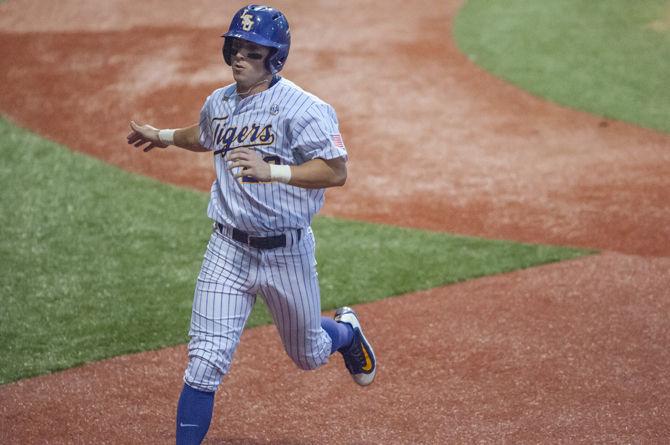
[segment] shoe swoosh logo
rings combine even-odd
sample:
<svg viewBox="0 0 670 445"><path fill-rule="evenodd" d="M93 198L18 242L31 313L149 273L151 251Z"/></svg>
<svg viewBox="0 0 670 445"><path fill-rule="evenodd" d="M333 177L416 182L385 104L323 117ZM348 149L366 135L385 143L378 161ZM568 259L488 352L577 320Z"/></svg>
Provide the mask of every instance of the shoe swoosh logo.
<svg viewBox="0 0 670 445"><path fill-rule="evenodd" d="M180 427L198 427L198 425L196 424L189 424L181 423L180 421Z"/></svg>
<svg viewBox="0 0 670 445"><path fill-rule="evenodd" d="M372 367L372 362L368 353L367 349L364 346L362 349L364 354L365 360L365 364L362 368L363 371L367 372L371 371Z"/></svg>

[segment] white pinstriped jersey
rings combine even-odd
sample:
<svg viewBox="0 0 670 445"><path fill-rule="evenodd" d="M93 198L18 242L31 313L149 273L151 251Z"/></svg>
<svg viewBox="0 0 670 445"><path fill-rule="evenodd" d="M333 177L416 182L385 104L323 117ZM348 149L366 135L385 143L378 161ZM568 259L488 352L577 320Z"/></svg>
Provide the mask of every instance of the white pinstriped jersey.
<svg viewBox="0 0 670 445"><path fill-rule="evenodd" d="M200 142L202 146L214 151L216 178L212 186L207 215L212 219L256 235L268 235L310 226L312 218L322 207L324 200L324 189L305 189L277 182L267 183L252 182L248 179L235 179L227 164L226 153L238 147L250 147L261 153L268 162L289 165L298 165L314 158L331 159L348 156L340 135L335 111L330 105L285 79L281 79L265 91L243 98L237 96L235 83L214 91L206 100L200 115Z"/></svg>

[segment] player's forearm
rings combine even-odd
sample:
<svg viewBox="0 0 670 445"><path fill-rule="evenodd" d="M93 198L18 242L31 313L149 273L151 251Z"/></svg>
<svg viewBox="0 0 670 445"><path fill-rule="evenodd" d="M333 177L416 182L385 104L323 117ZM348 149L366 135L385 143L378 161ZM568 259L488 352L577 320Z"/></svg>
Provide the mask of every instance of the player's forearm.
<svg viewBox="0 0 670 445"><path fill-rule="evenodd" d="M332 159L333 160L314 159L306 162L300 165L291 166L291 177L289 184L299 187L306 188L324 188L341 186L345 184L347 177L346 161L342 158Z"/></svg>
<svg viewBox="0 0 670 445"><path fill-rule="evenodd" d="M198 124L196 124L191 126L175 130L173 137L175 146L188 150L196 152L203 152L208 150L200 145L200 129Z"/></svg>

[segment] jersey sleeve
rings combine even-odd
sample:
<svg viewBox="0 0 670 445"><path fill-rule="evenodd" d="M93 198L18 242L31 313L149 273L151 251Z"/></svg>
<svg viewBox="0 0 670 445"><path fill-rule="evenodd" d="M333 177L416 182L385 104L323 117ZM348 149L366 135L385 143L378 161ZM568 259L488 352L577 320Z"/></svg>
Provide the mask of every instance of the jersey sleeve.
<svg viewBox="0 0 670 445"><path fill-rule="evenodd" d="M212 97L210 94L207 98L200 112L199 129L200 127L200 136L199 141L201 146L209 150L214 150L214 137L211 130L211 126L210 111Z"/></svg>
<svg viewBox="0 0 670 445"><path fill-rule="evenodd" d="M302 113L296 121L292 130L293 137L291 147L297 158L304 162L315 158L332 159L343 157L347 160L347 151L340 133L336 113L330 105L324 103L320 104L315 103Z"/></svg>

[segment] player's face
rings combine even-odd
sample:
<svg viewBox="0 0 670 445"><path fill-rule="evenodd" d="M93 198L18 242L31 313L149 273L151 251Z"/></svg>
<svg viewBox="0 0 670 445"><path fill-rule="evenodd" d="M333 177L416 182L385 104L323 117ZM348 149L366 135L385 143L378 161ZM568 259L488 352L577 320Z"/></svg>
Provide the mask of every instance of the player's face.
<svg viewBox="0 0 670 445"><path fill-rule="evenodd" d="M231 66L234 79L238 84L248 86L254 85L265 78L270 74L266 68L265 63L265 59L269 56L270 49L244 40L235 39L232 44L231 59Z"/></svg>

